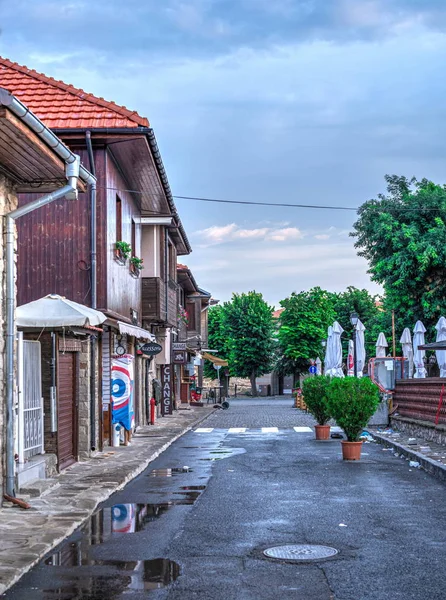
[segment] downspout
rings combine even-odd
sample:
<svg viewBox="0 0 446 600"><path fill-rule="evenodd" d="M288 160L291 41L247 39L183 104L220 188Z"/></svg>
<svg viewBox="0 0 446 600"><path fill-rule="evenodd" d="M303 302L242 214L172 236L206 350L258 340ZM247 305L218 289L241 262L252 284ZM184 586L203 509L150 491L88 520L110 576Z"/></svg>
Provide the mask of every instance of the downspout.
<svg viewBox="0 0 446 600"><path fill-rule="evenodd" d="M6 494L15 497L15 488L14 484L15 472L14 441L14 372L15 350L15 272L14 264L15 220L27 214L60 198L77 199L77 182L79 175L80 160L77 156L75 162L66 164L66 174L68 181L67 185L5 215L5 239L6 244L5 258L6 282L6 398Z"/></svg>
<svg viewBox="0 0 446 600"><path fill-rule="evenodd" d="M96 181L90 187L90 197L91 215L90 220L91 242L91 308L97 309L97 221L96 214L97 210L96 195ZM90 355L91 359L90 384L90 446L92 451L96 450L96 415L97 411L96 394L96 347L97 341L96 336L90 336ZM91 137L91 131L86 131L86 143L89 160L89 165L92 175L96 177L94 158Z"/></svg>

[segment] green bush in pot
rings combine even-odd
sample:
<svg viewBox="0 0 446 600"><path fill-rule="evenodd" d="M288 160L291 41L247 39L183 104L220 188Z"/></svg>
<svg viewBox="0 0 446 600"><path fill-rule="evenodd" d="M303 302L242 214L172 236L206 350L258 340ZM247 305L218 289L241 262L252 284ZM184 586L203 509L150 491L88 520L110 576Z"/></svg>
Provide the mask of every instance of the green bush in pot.
<svg viewBox="0 0 446 600"><path fill-rule="evenodd" d="M327 424L331 417L328 407L327 399L328 391L331 381L331 377L321 376L307 377L303 382L303 391L304 401L309 411L314 417L319 425L323 425Z"/></svg>
<svg viewBox="0 0 446 600"><path fill-rule="evenodd" d="M367 377L361 378L347 377L345 378L333 378L328 389L327 399L328 409L331 416L335 419L338 426L342 428L349 442L357 442L361 433L376 410L380 401L378 387Z"/></svg>

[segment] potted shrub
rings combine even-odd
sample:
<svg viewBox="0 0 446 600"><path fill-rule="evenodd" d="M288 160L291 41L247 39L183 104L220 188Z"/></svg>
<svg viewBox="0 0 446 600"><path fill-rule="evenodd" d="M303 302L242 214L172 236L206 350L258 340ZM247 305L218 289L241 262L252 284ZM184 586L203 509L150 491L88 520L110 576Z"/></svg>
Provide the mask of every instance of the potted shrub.
<svg viewBox="0 0 446 600"><path fill-rule="evenodd" d="M343 460L359 460L363 441L359 441L359 436L378 407L379 401L379 394L378 387L367 377L359 378L348 377L344 378L333 378L328 389L328 406L329 412L343 430L348 440L342 442Z"/></svg>
<svg viewBox="0 0 446 600"><path fill-rule="evenodd" d="M132 250L130 244L124 241L117 241L115 244L115 256L116 260L122 264L124 264L131 254Z"/></svg>
<svg viewBox="0 0 446 600"><path fill-rule="evenodd" d="M330 426L327 424L331 417L328 408L327 397L329 388L331 381L330 377L320 376L313 376L304 380L303 385L303 395L307 409L314 417L318 423L315 426L315 434L316 440L328 440L330 435Z"/></svg>
<svg viewBox="0 0 446 600"><path fill-rule="evenodd" d="M140 271L144 268L143 263L143 259L135 256L130 259L130 270L132 274L136 277L139 277Z"/></svg>

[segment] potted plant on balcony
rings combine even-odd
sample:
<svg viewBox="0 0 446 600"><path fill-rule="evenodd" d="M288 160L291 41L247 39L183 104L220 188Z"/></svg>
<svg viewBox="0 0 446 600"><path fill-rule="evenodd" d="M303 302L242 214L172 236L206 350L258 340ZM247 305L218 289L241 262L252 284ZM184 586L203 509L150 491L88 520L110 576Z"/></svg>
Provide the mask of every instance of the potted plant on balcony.
<svg viewBox="0 0 446 600"><path fill-rule="evenodd" d="M188 323L188 314L186 310L185 310L183 306L179 305L178 308L178 316L177 314L178 321L187 325Z"/></svg>
<svg viewBox="0 0 446 600"><path fill-rule="evenodd" d="M318 423L315 426L315 434L316 440L328 440L330 433L330 426L327 424L331 417L328 407L328 389L331 383L330 377L320 376L313 376L304 380L303 385L303 395L307 409L314 417Z"/></svg>
<svg viewBox="0 0 446 600"><path fill-rule="evenodd" d="M140 274L140 271L144 268L143 263L143 259L135 256L130 259L130 271L133 276L137 278Z"/></svg>
<svg viewBox="0 0 446 600"><path fill-rule="evenodd" d="M117 241L115 244L115 259L122 264L124 264L131 254L132 250L130 244L124 241Z"/></svg>
<svg viewBox="0 0 446 600"><path fill-rule="evenodd" d="M363 441L359 441L359 436L378 407L379 401L379 394L378 387L368 378L345 377L347 378L333 378L328 389L327 399L329 412L343 430L348 440L342 442L343 460L359 460Z"/></svg>

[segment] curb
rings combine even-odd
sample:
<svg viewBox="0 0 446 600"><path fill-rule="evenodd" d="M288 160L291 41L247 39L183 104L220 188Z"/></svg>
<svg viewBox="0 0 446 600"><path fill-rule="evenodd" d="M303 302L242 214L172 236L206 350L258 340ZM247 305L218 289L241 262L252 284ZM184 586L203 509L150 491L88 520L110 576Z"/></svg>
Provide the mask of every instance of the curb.
<svg viewBox="0 0 446 600"><path fill-rule="evenodd" d="M370 432L379 444L395 449L402 455L410 459L415 460L420 463L421 468L431 475L442 481L446 481L446 465L438 462L414 450L411 450L395 441L390 440L386 437L374 432Z"/></svg>
<svg viewBox="0 0 446 600"><path fill-rule="evenodd" d="M45 555L61 543L88 520L100 504L104 502L116 492L124 488L129 482L135 478L146 469L148 465L152 462L176 441L185 434L207 419L214 412L210 412L188 425L174 436L160 448L143 461L135 468L127 474L122 482L113 489L104 490L104 494L92 507L88 509L89 513L67 526L65 534L56 538L47 544L46 548L42 550L39 557L20 569L12 576L10 580L0 585L0 596L14 585L29 571L40 562Z"/></svg>

